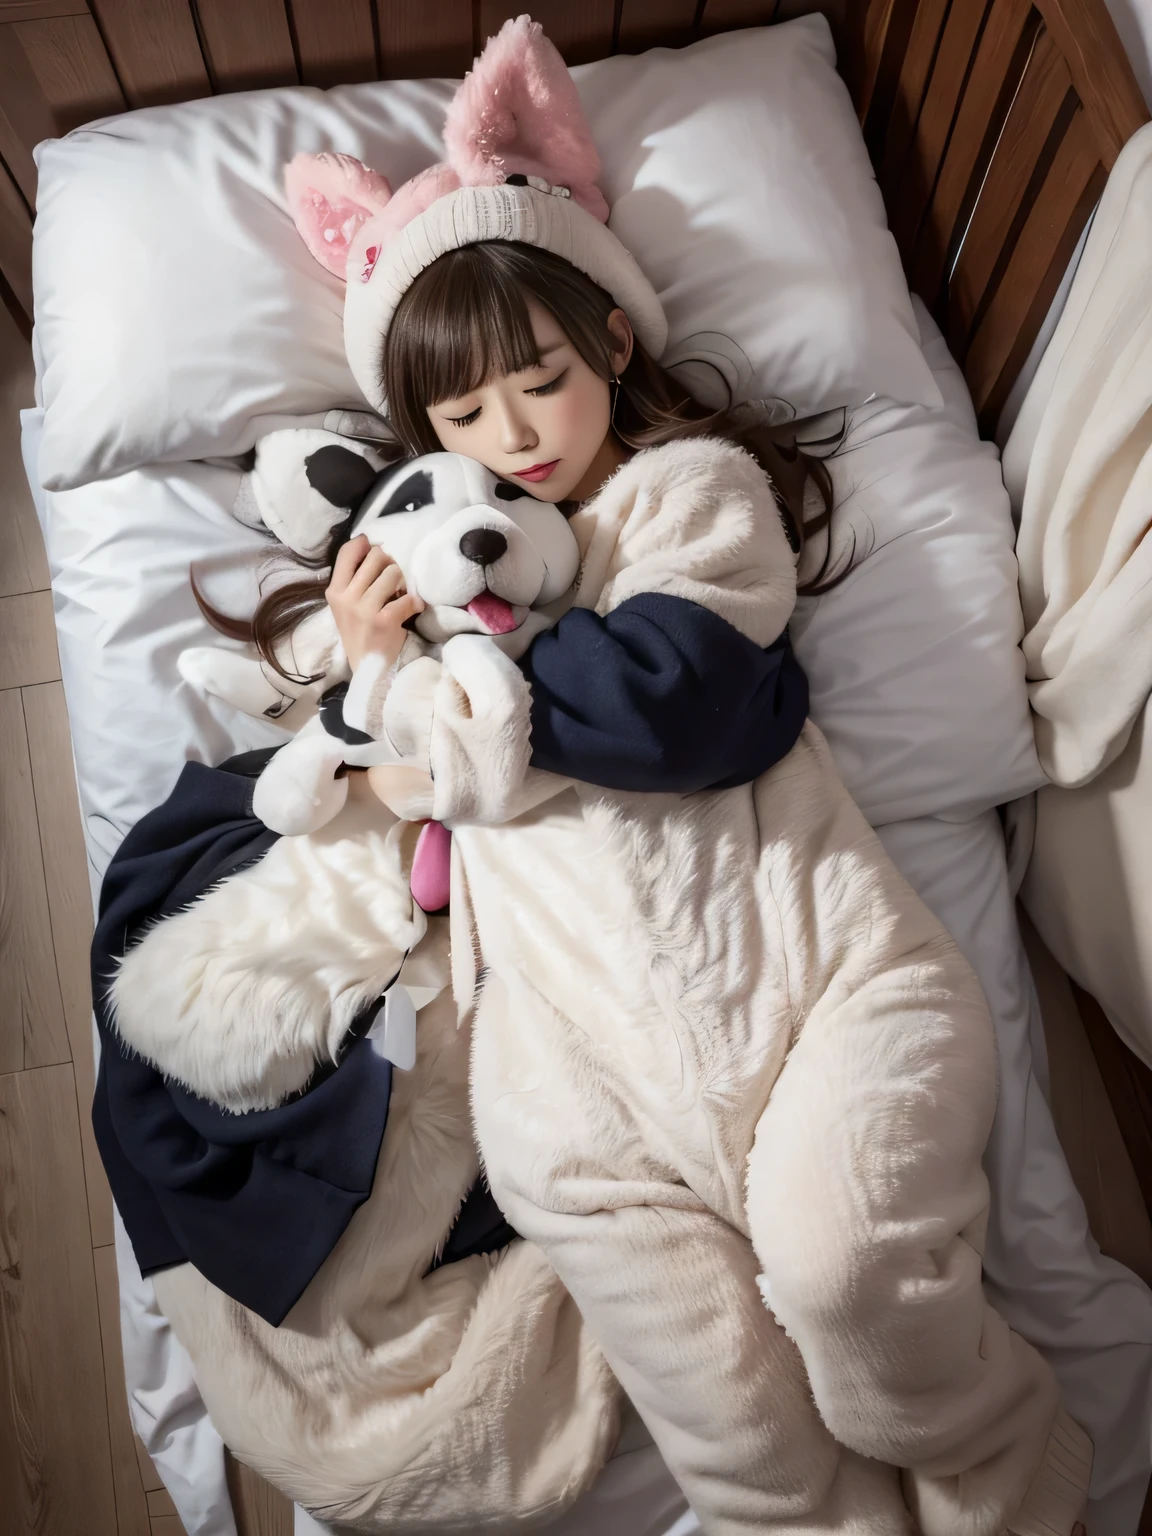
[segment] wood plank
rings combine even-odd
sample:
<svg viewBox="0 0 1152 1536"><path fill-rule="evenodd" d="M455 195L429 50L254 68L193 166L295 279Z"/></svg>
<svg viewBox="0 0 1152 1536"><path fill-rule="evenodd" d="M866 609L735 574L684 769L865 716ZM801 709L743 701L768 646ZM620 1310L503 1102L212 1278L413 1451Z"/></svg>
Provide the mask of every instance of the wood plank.
<svg viewBox="0 0 1152 1536"><path fill-rule="evenodd" d="M1119 1124L1113 1100L1101 1071L1069 978L1049 952L1023 908L1018 908L1021 932L1037 991L1048 1052L1049 1102L1058 1135L1077 1188L1084 1202L1092 1232L1103 1252L1123 1263L1152 1284L1152 1222ZM1104 1021L1109 1032L1119 1045L1119 1039Z"/></svg>
<svg viewBox="0 0 1152 1536"><path fill-rule="evenodd" d="M863 128L868 120L877 84L881 74L887 35L896 7L896 0L862 0L861 4L854 8L855 42L852 60L853 77L850 81L858 118Z"/></svg>
<svg viewBox="0 0 1152 1536"><path fill-rule="evenodd" d="M1112 1026L1098 1001L1072 981L1072 992L1093 1054L1115 1113L1117 1123L1141 1192L1146 1211L1152 1211L1152 1071L1131 1052Z"/></svg>
<svg viewBox="0 0 1152 1536"><path fill-rule="evenodd" d="M778 0L706 0L699 26L700 35L705 36L739 28L766 25L775 20L779 5Z"/></svg>
<svg viewBox="0 0 1152 1536"><path fill-rule="evenodd" d="M250 1468L228 1454L226 1461L227 1478L239 1536L293 1536L294 1515L291 1501L261 1478Z"/></svg>
<svg viewBox="0 0 1152 1536"><path fill-rule="evenodd" d="M186 1536L185 1528L177 1517L173 1516L158 1517L151 1522L151 1536Z"/></svg>
<svg viewBox="0 0 1152 1536"><path fill-rule="evenodd" d="M143 1443L136 1436L135 1441L135 1448L142 1484L147 1493L164 1487L163 1481L152 1460L145 1449Z"/></svg>
<svg viewBox="0 0 1152 1536"><path fill-rule="evenodd" d="M1126 140L1149 119L1147 107L1104 0L1036 0L1037 7L1066 61L1074 87L1085 109L1095 136L1098 152L1106 170L1110 168Z"/></svg>
<svg viewBox="0 0 1152 1536"><path fill-rule="evenodd" d="M531 12L533 20L540 23L567 63L572 65L606 57L612 53L615 17L615 0L582 0L581 5L573 5L570 0L536 0ZM486 38L496 33L505 20L523 13L519 0L480 0L481 47ZM760 5L761 12L769 8L765 5Z"/></svg>
<svg viewBox="0 0 1152 1536"><path fill-rule="evenodd" d="M36 144L56 133L55 122L47 102L13 26L0 24L0 154L30 207L34 207L37 176L32 151Z"/></svg>
<svg viewBox="0 0 1152 1536"><path fill-rule="evenodd" d="M15 23L12 27L51 112L56 134L63 134L91 120L125 110L126 103L94 19L88 15Z"/></svg>
<svg viewBox="0 0 1152 1536"><path fill-rule="evenodd" d="M1030 206L1025 194L1034 193L1036 172L1042 175L1051 156L1050 140L1056 131L1061 133L1076 104L1067 68L1049 34L1040 32L1002 132L951 277L948 301L948 336L960 357L979 317L994 272L1005 265Z"/></svg>
<svg viewBox="0 0 1152 1536"><path fill-rule="evenodd" d="M0 0L0 24L34 19L52 19L67 15L85 15L89 10L84 0Z"/></svg>
<svg viewBox="0 0 1152 1536"><path fill-rule="evenodd" d="M15 303L24 316L30 319L33 313L32 261L32 219L23 196L4 166L0 163L0 271Z"/></svg>
<svg viewBox="0 0 1152 1536"><path fill-rule="evenodd" d="M92 0L92 8L97 18L113 64L129 106L136 107L185 101L210 96L212 88L201 51L189 0Z"/></svg>
<svg viewBox="0 0 1152 1536"><path fill-rule="evenodd" d="M112 1199L92 1131L91 1108L95 1086L89 954L93 923L89 874L74 772L71 739L62 684L52 683L22 690L22 696L56 966L77 1090L92 1242L95 1248L113 1243Z"/></svg>
<svg viewBox="0 0 1152 1536"><path fill-rule="evenodd" d="M0 849L0 994L5 1000L0 1016L0 1063L6 1072L69 1061L69 1046L51 938L50 919L22 703L18 690L0 691Z"/></svg>
<svg viewBox="0 0 1152 1536"><path fill-rule="evenodd" d="M136 1441L130 1422L121 1343L119 1286L114 1249L110 1246L100 1246L93 1253L98 1301L115 1498L117 1512L118 1536L150 1536L150 1507L142 1481L135 1448Z"/></svg>
<svg viewBox="0 0 1152 1536"><path fill-rule="evenodd" d="M301 79L304 84L325 88L338 84L373 80L379 75L371 0L290 0L290 12L296 43Z"/></svg>
<svg viewBox="0 0 1152 1536"><path fill-rule="evenodd" d="M296 63L284 0L197 0L196 11L210 76L217 92L257 89L299 83Z"/></svg>
<svg viewBox="0 0 1152 1536"><path fill-rule="evenodd" d="M399 5L390 0L375 0L382 78L460 77L468 70L487 32L482 31L478 40L474 37L472 0L438 0L435 5Z"/></svg>
<svg viewBox="0 0 1152 1536"><path fill-rule="evenodd" d="M62 1065L0 1077L0 1378L7 1384L0 1401L0 1459L17 1462L17 1477L5 1478L4 1499L17 1531L118 1536L95 1277L89 1238L72 1068Z"/></svg>
<svg viewBox="0 0 1152 1536"><path fill-rule="evenodd" d="M692 41L696 9L695 0L622 0L615 51L630 54L639 53L653 46L678 47Z"/></svg>
<svg viewBox="0 0 1152 1536"><path fill-rule="evenodd" d="M915 254L910 264L910 285L934 310L948 269L966 224L1028 58L1036 28L1032 0L993 0L930 203L921 227Z"/></svg>
<svg viewBox="0 0 1152 1536"><path fill-rule="evenodd" d="M51 592L33 592L0 597L0 691L60 679Z"/></svg>
<svg viewBox="0 0 1152 1536"><path fill-rule="evenodd" d="M21 458L19 411L33 402L34 372L31 350L12 317L0 305L0 597L47 589L50 578L41 532Z"/></svg>
<svg viewBox="0 0 1152 1536"><path fill-rule="evenodd" d="M929 77L952 0L921 0L917 6L907 46L900 66L891 115L886 127L882 152L876 164L878 180L887 206L894 211L903 192L902 182Z"/></svg>
<svg viewBox="0 0 1152 1536"><path fill-rule="evenodd" d="M926 90L898 200L893 204L892 229L907 267L927 204L935 187L945 151L985 19L986 6L983 0L978 4L952 4Z"/></svg>
<svg viewBox="0 0 1152 1536"><path fill-rule="evenodd" d="M175 1516L177 1511L169 1493L164 1488L149 1492L146 1497L147 1511L150 1520L164 1516Z"/></svg>
<svg viewBox="0 0 1152 1536"><path fill-rule="evenodd" d="M1107 176L1100 162L1095 135L1082 109L1077 109L1022 230L1010 261L973 339L963 367L984 435L991 434L997 413L1038 332L1093 206L1101 193Z"/></svg>

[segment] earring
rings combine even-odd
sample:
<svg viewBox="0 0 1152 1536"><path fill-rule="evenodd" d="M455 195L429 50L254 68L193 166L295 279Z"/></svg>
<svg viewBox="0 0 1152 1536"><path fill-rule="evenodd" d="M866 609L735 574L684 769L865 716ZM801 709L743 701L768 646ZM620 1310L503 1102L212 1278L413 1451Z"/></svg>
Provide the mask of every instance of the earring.
<svg viewBox="0 0 1152 1536"><path fill-rule="evenodd" d="M610 430L615 430L615 414L620 392L620 383L619 376L614 374L613 377L613 390L610 417Z"/></svg>

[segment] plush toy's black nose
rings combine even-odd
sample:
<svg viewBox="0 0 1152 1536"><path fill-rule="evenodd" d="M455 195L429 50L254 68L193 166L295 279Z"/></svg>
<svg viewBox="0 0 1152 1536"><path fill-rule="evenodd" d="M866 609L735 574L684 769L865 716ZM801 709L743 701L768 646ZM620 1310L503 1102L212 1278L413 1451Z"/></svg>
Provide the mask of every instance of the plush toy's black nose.
<svg viewBox="0 0 1152 1536"><path fill-rule="evenodd" d="M498 531L481 528L468 530L460 538L459 546L462 553L468 560L486 567L496 562L507 552L507 538Z"/></svg>

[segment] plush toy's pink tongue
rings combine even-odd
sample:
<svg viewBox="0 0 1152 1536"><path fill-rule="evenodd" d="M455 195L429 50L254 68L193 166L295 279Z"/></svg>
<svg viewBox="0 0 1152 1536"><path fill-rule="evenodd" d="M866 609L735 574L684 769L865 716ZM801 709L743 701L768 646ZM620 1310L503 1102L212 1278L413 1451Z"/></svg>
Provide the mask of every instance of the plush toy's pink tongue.
<svg viewBox="0 0 1152 1536"><path fill-rule="evenodd" d="M511 605L505 600L486 591L466 605L466 610L480 621L489 634L498 635L509 633L518 627Z"/></svg>

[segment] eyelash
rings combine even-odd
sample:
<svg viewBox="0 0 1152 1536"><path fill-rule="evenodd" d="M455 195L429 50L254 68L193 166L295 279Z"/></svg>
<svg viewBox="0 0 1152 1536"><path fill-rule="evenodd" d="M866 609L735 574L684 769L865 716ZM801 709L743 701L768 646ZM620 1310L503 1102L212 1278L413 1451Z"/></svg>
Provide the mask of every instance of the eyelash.
<svg viewBox="0 0 1152 1536"><path fill-rule="evenodd" d="M552 380L545 384L526 391L530 395L537 396L550 394L556 390L565 378L567 369ZM448 418L452 425L459 427L465 427L475 421L480 413L480 407L460 418Z"/></svg>

